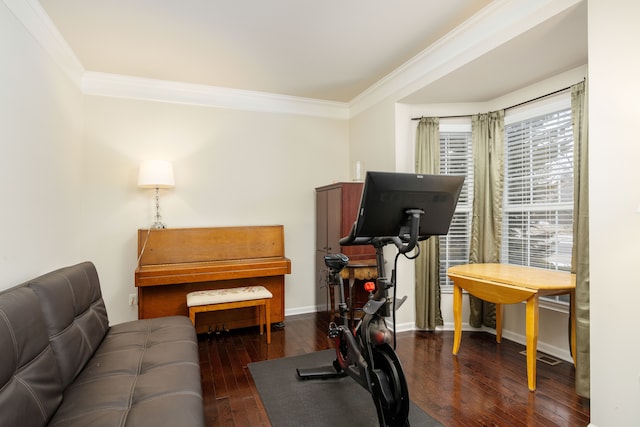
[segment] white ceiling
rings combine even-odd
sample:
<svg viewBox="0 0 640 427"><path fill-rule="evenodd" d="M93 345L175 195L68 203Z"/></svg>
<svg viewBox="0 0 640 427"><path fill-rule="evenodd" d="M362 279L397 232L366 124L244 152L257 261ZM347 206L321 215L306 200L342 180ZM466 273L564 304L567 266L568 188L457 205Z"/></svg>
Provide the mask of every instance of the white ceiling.
<svg viewBox="0 0 640 427"><path fill-rule="evenodd" d="M491 0L326 0L321 3L303 0L38 0L86 70L91 71L343 102L351 101L365 90L443 37L489 4ZM508 42L406 98L411 103L438 102L485 101L587 62L586 4L580 4Z"/></svg>

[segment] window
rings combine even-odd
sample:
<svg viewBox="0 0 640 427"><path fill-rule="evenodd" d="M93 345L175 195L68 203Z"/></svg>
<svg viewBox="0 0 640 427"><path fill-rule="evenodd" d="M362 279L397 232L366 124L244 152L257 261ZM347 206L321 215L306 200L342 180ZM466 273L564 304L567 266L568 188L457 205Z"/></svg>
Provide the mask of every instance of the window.
<svg viewBox="0 0 640 427"><path fill-rule="evenodd" d="M505 151L502 262L565 271L570 271L573 234L573 140L570 96L565 94L511 111L505 117ZM470 242L473 193L473 162L471 124L448 124L440 120L441 174L465 175L465 182L448 235L440 237L440 283L443 288L453 286L446 273L451 266L468 263ZM568 302L568 295L547 298L559 302Z"/></svg>
<svg viewBox="0 0 640 427"><path fill-rule="evenodd" d="M440 249L440 268L439 272L441 287L453 286L446 273L449 267L468 263L470 243L473 190L473 169L471 135L470 124L460 126L441 124L440 129L440 168L442 174L465 175L465 180L448 235L439 237Z"/></svg>
<svg viewBox="0 0 640 427"><path fill-rule="evenodd" d="M557 104L553 110L522 119L512 119L505 122L505 172L503 218L502 262L548 269L569 271L571 266L573 210L573 143L571 105L558 108ZM550 298L556 301L569 301L567 296Z"/></svg>

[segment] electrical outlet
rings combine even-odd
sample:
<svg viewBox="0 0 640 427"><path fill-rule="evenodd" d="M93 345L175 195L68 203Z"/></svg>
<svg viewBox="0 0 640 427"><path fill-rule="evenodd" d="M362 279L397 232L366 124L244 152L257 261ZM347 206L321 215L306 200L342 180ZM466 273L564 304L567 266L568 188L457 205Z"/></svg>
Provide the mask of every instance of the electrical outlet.
<svg viewBox="0 0 640 427"><path fill-rule="evenodd" d="M137 294L133 293L135 294L129 294L129 305L132 306L137 305Z"/></svg>

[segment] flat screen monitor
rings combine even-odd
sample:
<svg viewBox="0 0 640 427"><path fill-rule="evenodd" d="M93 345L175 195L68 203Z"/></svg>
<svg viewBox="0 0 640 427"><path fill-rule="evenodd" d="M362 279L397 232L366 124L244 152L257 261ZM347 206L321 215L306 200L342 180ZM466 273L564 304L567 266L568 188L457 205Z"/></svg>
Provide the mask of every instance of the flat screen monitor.
<svg viewBox="0 0 640 427"><path fill-rule="evenodd" d="M401 236L406 232L404 228L409 225L409 217L406 212L410 209L419 209L425 211L420 220L418 236L424 238L434 235L444 235L448 232L464 180L464 176L381 172L367 172L355 227L355 237L382 237Z"/></svg>

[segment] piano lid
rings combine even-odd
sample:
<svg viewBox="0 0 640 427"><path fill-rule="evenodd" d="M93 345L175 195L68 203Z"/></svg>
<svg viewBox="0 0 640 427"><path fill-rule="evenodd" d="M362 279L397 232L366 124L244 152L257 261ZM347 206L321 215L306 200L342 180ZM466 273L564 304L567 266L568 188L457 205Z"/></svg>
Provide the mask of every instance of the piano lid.
<svg viewBox="0 0 640 427"><path fill-rule="evenodd" d="M284 257L284 230L282 225L274 226L217 227L209 228L183 228L138 230L138 253L140 266L149 265L246 259L269 257Z"/></svg>

